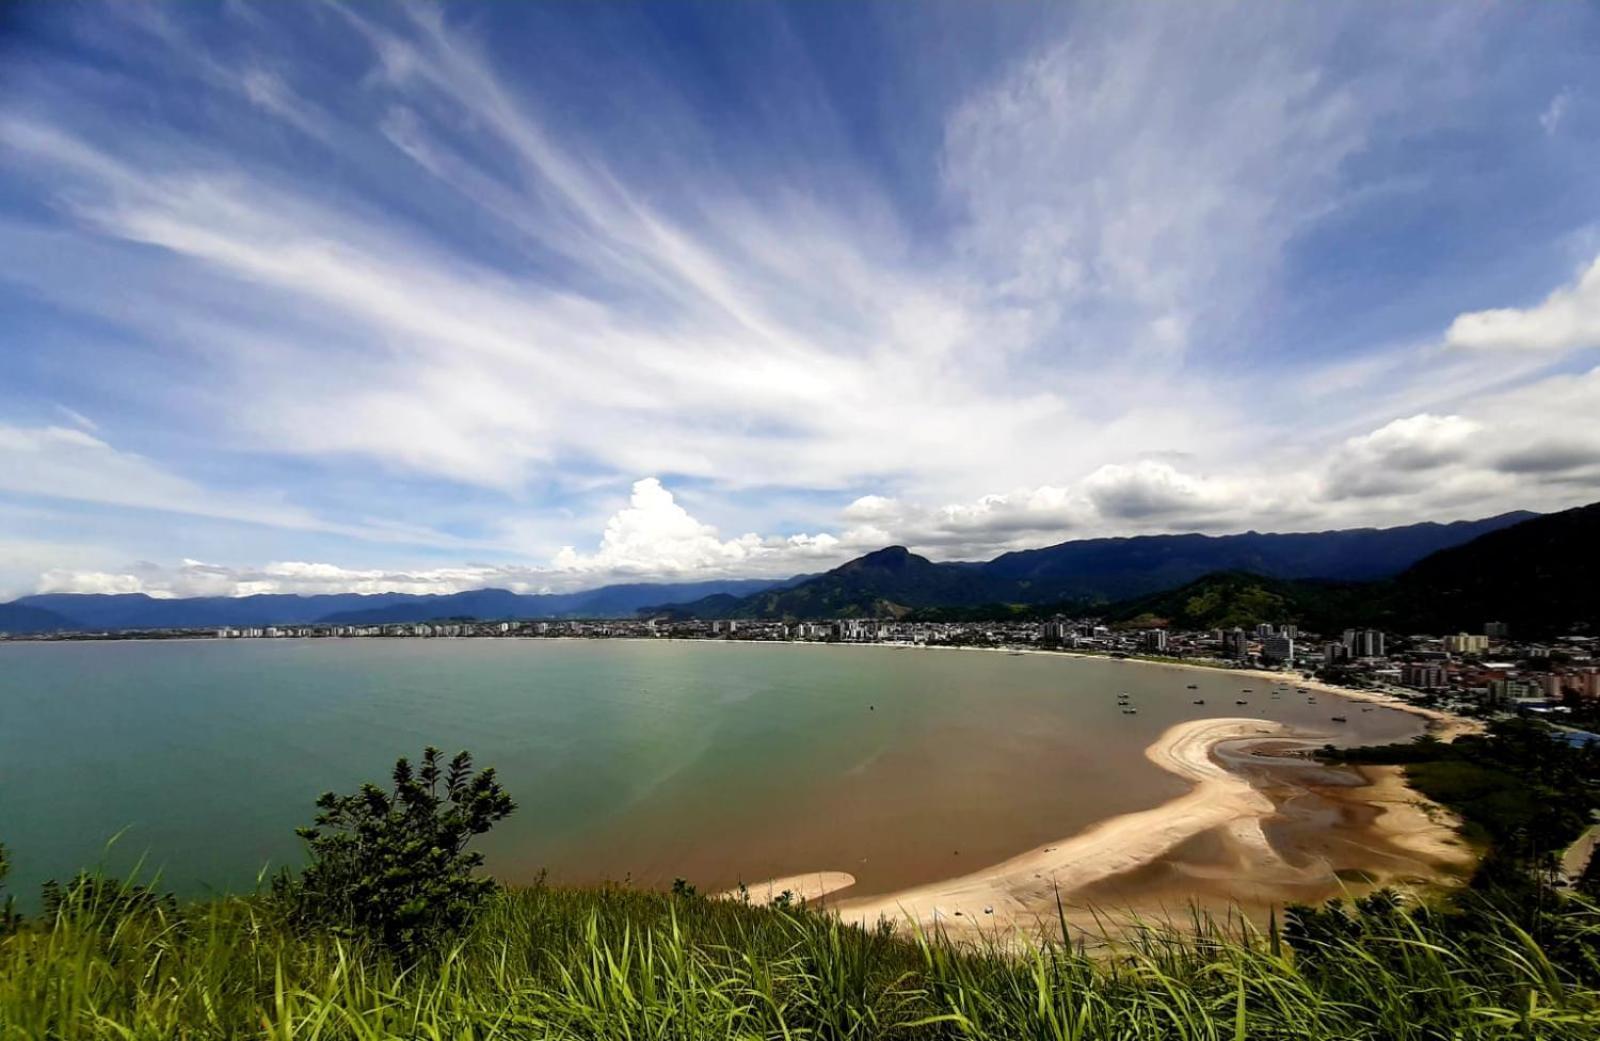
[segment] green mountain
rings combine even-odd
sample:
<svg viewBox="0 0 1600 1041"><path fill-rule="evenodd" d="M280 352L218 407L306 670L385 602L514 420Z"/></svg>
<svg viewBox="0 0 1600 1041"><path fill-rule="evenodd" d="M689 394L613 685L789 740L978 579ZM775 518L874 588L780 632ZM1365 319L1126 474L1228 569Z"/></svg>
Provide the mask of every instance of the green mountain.
<svg viewBox="0 0 1600 1041"><path fill-rule="evenodd" d="M1377 583L1334 583L1305 580L1280 580L1243 572L1219 572L1171 590L1114 604L1104 610L1108 621L1147 626L1168 626L1179 629L1249 628L1260 622L1288 623L1323 632L1343 627L1352 614L1366 616L1373 595L1383 587Z"/></svg>
<svg viewBox="0 0 1600 1041"><path fill-rule="evenodd" d="M961 564L936 564L900 546L892 546L860 557L832 570L790 586L763 591L730 603L727 598L713 597L664 609L681 617L781 618L796 619L846 618L900 618L917 609L956 603L983 603L986 582L977 566Z"/></svg>
<svg viewBox="0 0 1600 1041"><path fill-rule="evenodd" d="M1537 518L1481 537L1466 544L1431 555L1395 577L1385 607L1397 623L1418 631L1479 631L1484 621L1505 621L1515 634L1533 637L1555 635L1578 628L1600 635L1600 502Z"/></svg>
<svg viewBox="0 0 1600 1041"><path fill-rule="evenodd" d="M1029 616L1061 610L1076 612L1173 589L1220 572L1267 576L1277 590L1290 580L1307 579L1342 582L1388 578L1435 552L1538 516L1530 513L1512 513L1475 521L1446 524L1427 523L1394 528L1279 534L1247 533L1217 537L1192 534L1078 540L1036 550L1009 553L982 563L934 563L899 546L875 552L826 573L741 598L717 597L651 609L678 617L737 618L913 617L930 620Z"/></svg>
<svg viewBox="0 0 1600 1041"><path fill-rule="evenodd" d="M1324 633L1355 625L1373 625L1400 632L1481 632L1485 621L1507 622L1514 635L1538 639L1576 631L1600 632L1600 503L1528 520L1429 556L1390 580L1358 583L1276 579L1243 572L1219 572L1165 592L1119 602L1105 609L1105 616L1114 621L1195 629L1254 625L1258 622L1286 622Z"/></svg>

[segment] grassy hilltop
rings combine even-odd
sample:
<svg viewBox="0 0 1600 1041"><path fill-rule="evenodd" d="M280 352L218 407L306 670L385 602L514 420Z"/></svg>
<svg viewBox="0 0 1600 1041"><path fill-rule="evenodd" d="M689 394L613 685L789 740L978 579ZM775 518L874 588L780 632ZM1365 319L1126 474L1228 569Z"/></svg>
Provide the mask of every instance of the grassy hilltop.
<svg viewBox="0 0 1600 1041"><path fill-rule="evenodd" d="M1108 957L1047 944L1020 953L849 928L823 915L615 887L583 890L537 887L496 891L460 938L413 961L358 938L293 928L261 899L233 899L176 907L152 900L127 904L125 890L85 892L0 941L0 1038L229 1038L999 1038L1593 1038L1600 1026L1595 964L1562 964L1556 953L1600 943L1600 913L1576 903L1541 943L1506 919L1486 919L1470 932L1442 917L1369 906L1332 929L1320 917L1280 935L1241 937L1203 928L1186 935L1153 934Z"/></svg>

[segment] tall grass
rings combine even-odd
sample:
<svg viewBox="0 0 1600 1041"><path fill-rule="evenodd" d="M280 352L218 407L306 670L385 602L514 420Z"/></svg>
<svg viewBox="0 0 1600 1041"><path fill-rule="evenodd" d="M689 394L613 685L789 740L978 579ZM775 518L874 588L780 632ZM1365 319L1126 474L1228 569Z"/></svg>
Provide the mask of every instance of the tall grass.
<svg viewBox="0 0 1600 1041"><path fill-rule="evenodd" d="M934 936L860 930L818 913L789 912L612 887L580 890L538 887L497 892L456 945L407 962L347 937L296 931L264 897L232 898L183 906L130 898L136 891L109 885L70 890L54 909L0 939L0 1039L446 1039L601 1038L649 1039L756 1038L1297 1039L1594 1038L1600 1035L1600 1001L1592 964L1558 964L1512 922L1487 920L1467 938L1429 914L1391 916L1360 932L1292 952L1275 935L1198 919L1181 932L1151 926L1109 951L1090 955L1063 943L971 945ZM1576 902L1563 913L1564 942L1578 950L1600 951L1600 915Z"/></svg>

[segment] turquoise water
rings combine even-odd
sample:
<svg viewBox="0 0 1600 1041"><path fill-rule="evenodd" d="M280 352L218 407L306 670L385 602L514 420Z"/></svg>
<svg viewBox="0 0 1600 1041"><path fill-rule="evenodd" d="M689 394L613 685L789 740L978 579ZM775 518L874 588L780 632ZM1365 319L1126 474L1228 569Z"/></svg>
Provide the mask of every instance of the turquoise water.
<svg viewBox="0 0 1600 1041"><path fill-rule="evenodd" d="M0 644L0 837L15 859L14 892L100 861L119 871L140 858L180 893L249 888L263 867L301 861L293 827L310 821L316 794L385 778L394 759L431 743L496 767L520 809L484 842L491 872L511 880L530 880L543 868L560 881L628 880L657 886L681 875L707 888L815 869L848 870L860 879L859 892L885 891L984 866L1112 815L1151 806L1182 792L1183 784L1145 761L1142 750L1172 723L1205 715L1260 715L1354 742L1406 739L1421 731L1416 719L1386 708L1363 712L1323 695L1316 706L1291 693L1273 702L1264 681L1129 662L928 650L681 642L515 640L235 641ZM1119 690L1132 693L1139 715L1121 715L1114 700Z"/></svg>

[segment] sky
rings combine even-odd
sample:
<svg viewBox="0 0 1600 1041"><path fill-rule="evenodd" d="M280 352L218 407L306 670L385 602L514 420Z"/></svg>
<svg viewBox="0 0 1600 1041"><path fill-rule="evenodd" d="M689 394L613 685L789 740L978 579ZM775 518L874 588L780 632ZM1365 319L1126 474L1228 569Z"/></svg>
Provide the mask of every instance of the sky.
<svg viewBox="0 0 1600 1041"><path fill-rule="evenodd" d="M21 3L0 12L0 598L50 591L236 596L260 592L568 590L621 581L776 576L817 571L888 543L955 560L1086 537L1164 532L1302 531L1557 510L1600 498L1600 7L1591 4L515 4Z"/></svg>

